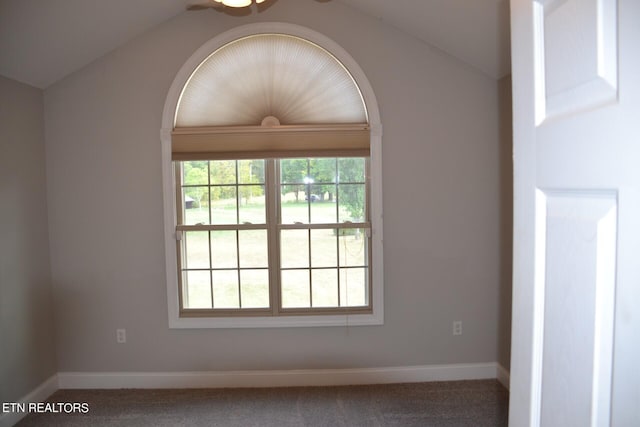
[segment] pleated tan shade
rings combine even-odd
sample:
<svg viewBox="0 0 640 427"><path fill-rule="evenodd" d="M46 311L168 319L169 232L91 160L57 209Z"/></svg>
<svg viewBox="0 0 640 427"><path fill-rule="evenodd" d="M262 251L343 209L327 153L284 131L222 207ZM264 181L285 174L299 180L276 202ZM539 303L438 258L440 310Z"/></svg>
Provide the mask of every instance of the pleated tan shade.
<svg viewBox="0 0 640 427"><path fill-rule="evenodd" d="M352 77L337 59L320 47L308 41L292 36L280 34L263 34L243 38L225 45L207 58L194 72L181 94L176 115L175 127L259 125L265 116L276 116L282 125L356 123L367 123L365 106L360 92Z"/></svg>
<svg viewBox="0 0 640 427"><path fill-rule="evenodd" d="M281 158L322 157L369 157L369 126L364 125L349 125L287 126L274 128L246 127L228 127L175 129L172 135L172 160L181 160Z"/></svg>
<svg viewBox="0 0 640 427"><path fill-rule="evenodd" d="M194 72L185 86L179 100L172 140L172 156L174 160L326 156L369 156L369 130L365 105L358 87L350 74L338 60L324 49L308 41L292 36L280 34L262 34L247 37L227 44L210 55ZM264 118L269 125L261 126Z"/></svg>

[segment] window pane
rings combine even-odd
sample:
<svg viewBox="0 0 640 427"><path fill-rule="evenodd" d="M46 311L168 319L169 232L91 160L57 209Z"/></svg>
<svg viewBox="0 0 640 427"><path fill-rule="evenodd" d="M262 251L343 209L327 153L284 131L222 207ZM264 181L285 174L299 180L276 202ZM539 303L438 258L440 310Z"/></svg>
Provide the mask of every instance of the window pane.
<svg viewBox="0 0 640 427"><path fill-rule="evenodd" d="M238 183L243 184L264 184L264 160L239 160L238 163Z"/></svg>
<svg viewBox="0 0 640 427"><path fill-rule="evenodd" d="M338 183L365 183L365 158L340 158L338 161Z"/></svg>
<svg viewBox="0 0 640 427"><path fill-rule="evenodd" d="M211 212L212 224L237 224L237 211L236 186L221 186L219 187L211 187Z"/></svg>
<svg viewBox="0 0 640 427"><path fill-rule="evenodd" d="M186 161L182 163L182 169L183 173L182 180L183 185L208 185L208 161Z"/></svg>
<svg viewBox="0 0 640 427"><path fill-rule="evenodd" d="M316 184L332 184L336 182L336 158L313 158L309 160L309 175Z"/></svg>
<svg viewBox="0 0 640 427"><path fill-rule="evenodd" d="M310 297L309 274L309 270L285 270L281 272L281 286L282 308L295 308L310 307Z"/></svg>
<svg viewBox="0 0 640 427"><path fill-rule="evenodd" d="M281 187L281 222L284 224L289 224L297 222L305 223L309 223L309 208L308 204L305 200L306 196L306 189L305 178L308 172L308 159L282 159L280 163Z"/></svg>
<svg viewBox="0 0 640 427"><path fill-rule="evenodd" d="M242 302L242 308L269 308L269 283L268 270L241 270L240 274Z"/></svg>
<svg viewBox="0 0 640 427"><path fill-rule="evenodd" d="M304 184L304 179L307 175L308 171L308 159L305 158L301 159L284 159L280 160L281 183L284 184Z"/></svg>
<svg viewBox="0 0 640 427"><path fill-rule="evenodd" d="M304 199L304 193L300 191L300 199L296 201L296 200L292 198L291 193L286 195L286 199L284 199L285 195L282 193L281 206L281 224L305 223L309 223L309 205Z"/></svg>
<svg viewBox="0 0 640 427"><path fill-rule="evenodd" d="M281 264L282 268L292 268L309 267L309 253L308 230L282 230L280 242L281 248Z"/></svg>
<svg viewBox="0 0 640 427"><path fill-rule="evenodd" d="M311 222L316 223L329 223L336 222L336 209L335 205L328 205L326 202L334 200L334 196L336 191L335 185L336 181L336 158L311 158L309 161L309 172L306 181L305 195L307 200L311 202Z"/></svg>
<svg viewBox="0 0 640 427"><path fill-rule="evenodd" d="M311 230L311 267L337 267L338 254L337 243L337 229L317 229L315 230Z"/></svg>
<svg viewBox="0 0 640 427"><path fill-rule="evenodd" d="M365 230L361 229L339 229L339 240L340 266L367 266L367 255L366 248L367 240Z"/></svg>
<svg viewBox="0 0 640 427"><path fill-rule="evenodd" d="M361 222L365 220L365 184L340 184L338 188L339 222L351 221L354 222Z"/></svg>
<svg viewBox="0 0 640 427"><path fill-rule="evenodd" d="M212 274L213 286L214 308L240 308L239 299L238 274L236 270L230 271L213 271Z"/></svg>
<svg viewBox="0 0 640 427"><path fill-rule="evenodd" d="M183 187L184 206L184 211L183 224L187 225L204 224L210 224L208 205L209 207L209 187Z"/></svg>
<svg viewBox="0 0 640 427"><path fill-rule="evenodd" d="M189 308L193 309L198 308L211 308L211 290L210 275L209 271L188 271L183 275L184 279L185 297L183 302L184 308Z"/></svg>
<svg viewBox="0 0 640 427"><path fill-rule="evenodd" d="M265 193L264 186L245 185L239 187L241 205L239 211L240 219L240 223L265 224L266 222Z"/></svg>
<svg viewBox="0 0 640 427"><path fill-rule="evenodd" d="M223 161L210 161L210 170L211 184L217 185L224 184L236 184L236 160L225 160Z"/></svg>
<svg viewBox="0 0 640 427"><path fill-rule="evenodd" d="M204 268L208 269L210 267L209 258L209 243L208 232L204 231L190 231L184 233L185 261L184 269L197 269Z"/></svg>
<svg viewBox="0 0 640 427"><path fill-rule="evenodd" d="M239 232L239 246L240 254L239 259L241 268L268 268L268 255L267 230L243 230Z"/></svg>
<svg viewBox="0 0 640 427"><path fill-rule="evenodd" d="M322 269L320 270L312 270L312 299L313 307L338 307L338 293L337 270L333 269Z"/></svg>
<svg viewBox="0 0 640 427"><path fill-rule="evenodd" d="M225 230L223 231L211 231L211 244L212 264L212 268L238 268L236 234L236 230Z"/></svg>
<svg viewBox="0 0 640 427"><path fill-rule="evenodd" d="M337 214L336 203L328 200L328 193L324 192L326 186L314 185L311 188L311 192L310 197L308 197L310 203L311 217L311 223L335 223L337 220Z"/></svg>
<svg viewBox="0 0 640 427"><path fill-rule="evenodd" d="M340 269L340 303L342 307L365 306L368 304L368 299L367 278L368 270L365 268L347 268L343 269Z"/></svg>

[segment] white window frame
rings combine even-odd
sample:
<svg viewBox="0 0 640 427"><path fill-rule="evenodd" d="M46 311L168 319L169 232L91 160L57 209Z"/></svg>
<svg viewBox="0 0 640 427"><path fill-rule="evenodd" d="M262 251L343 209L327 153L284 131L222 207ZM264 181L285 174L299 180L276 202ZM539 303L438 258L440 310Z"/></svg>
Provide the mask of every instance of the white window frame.
<svg viewBox="0 0 640 427"><path fill-rule="evenodd" d="M165 257L169 328L252 328L380 325L384 323L384 293L382 205L382 171L381 150L382 130L377 103L372 88L362 70L349 54L337 44L321 34L301 26L283 23L260 23L238 27L219 35L203 45L184 64L176 76L169 90L165 103L160 134L161 143L164 213ZM252 317L181 317L179 307L178 269L176 251L176 217L175 178L171 150L171 133L173 129L179 97L193 70L213 52L228 43L243 37L262 33L277 33L293 35L310 41L324 48L338 59L350 73L361 91L367 111L370 131L370 184L371 258L371 296L373 304L371 313L363 314L301 315Z"/></svg>

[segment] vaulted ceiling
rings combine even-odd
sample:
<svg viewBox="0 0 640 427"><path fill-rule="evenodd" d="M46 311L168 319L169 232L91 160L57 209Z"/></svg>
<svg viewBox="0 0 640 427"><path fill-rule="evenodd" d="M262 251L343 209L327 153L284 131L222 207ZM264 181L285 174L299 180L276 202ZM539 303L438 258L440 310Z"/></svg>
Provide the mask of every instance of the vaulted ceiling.
<svg viewBox="0 0 640 427"><path fill-rule="evenodd" d="M0 74L40 88L45 88L151 28L185 11L185 0L0 0ZM301 1L340 2L376 18L452 55L495 79L510 73L509 36L509 0L296 0ZM287 3L283 3L274 7L285 7Z"/></svg>

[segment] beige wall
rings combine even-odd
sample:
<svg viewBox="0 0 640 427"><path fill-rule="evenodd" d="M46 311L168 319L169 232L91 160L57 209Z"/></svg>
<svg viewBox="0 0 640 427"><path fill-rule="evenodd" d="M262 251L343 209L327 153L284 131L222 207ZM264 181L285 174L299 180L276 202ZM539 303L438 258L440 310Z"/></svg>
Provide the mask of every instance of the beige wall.
<svg viewBox="0 0 640 427"><path fill-rule="evenodd" d="M501 281L500 158L497 82L464 64L374 18L368 17L338 2L280 0L264 13L240 19L209 11L183 13L45 90L47 159L52 265L57 323L59 371L166 371L369 367L497 361L498 327ZM289 22L309 27L333 39L353 56L369 78L379 102L384 130L383 140L385 280L385 325L373 327L288 329L168 330L164 259L159 128L164 100L176 72L198 47L218 34L237 25L258 21ZM115 343L115 328L127 328L128 343L119 345ZM464 336L452 337L452 320L464 321Z"/></svg>
<svg viewBox="0 0 640 427"><path fill-rule="evenodd" d="M0 402L15 402L57 372L55 359L46 199L45 188L45 163L42 91L0 76Z"/></svg>

